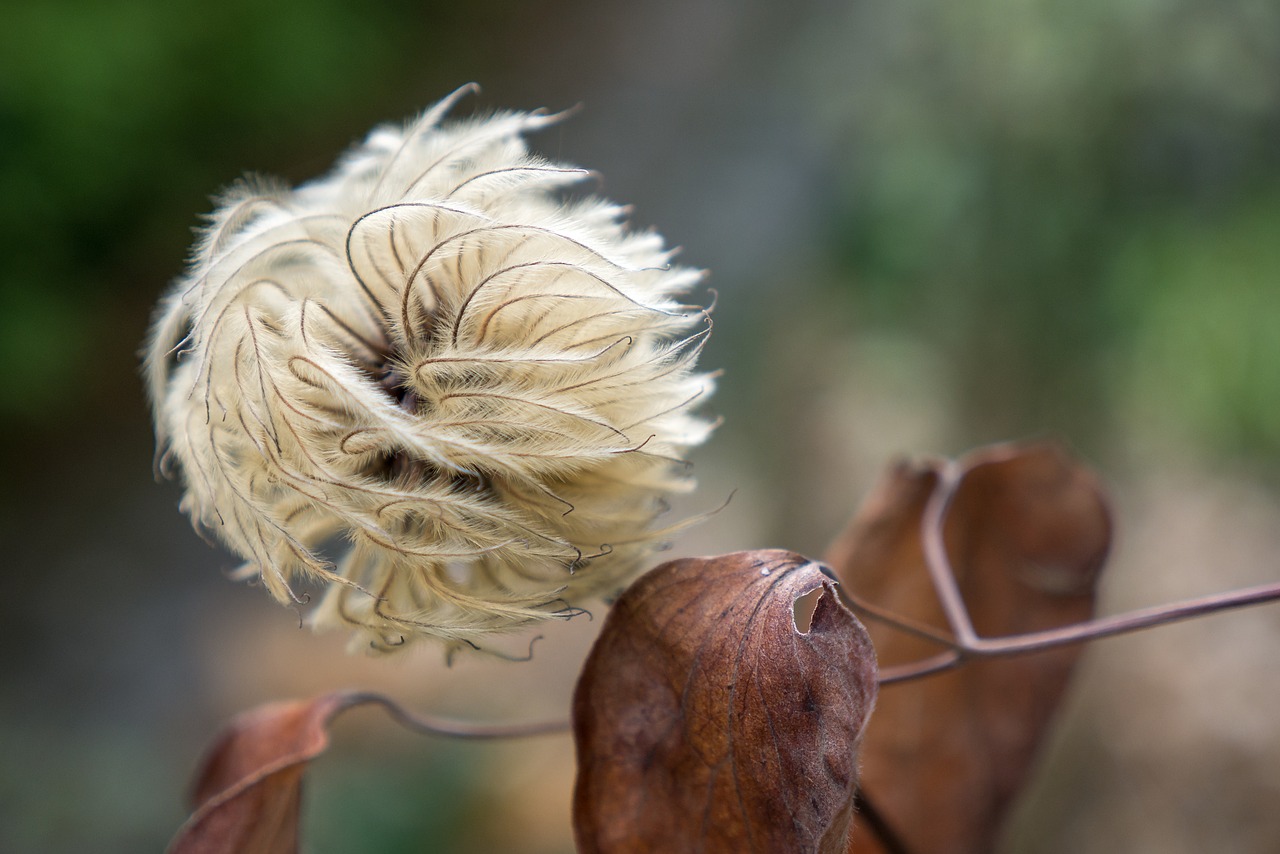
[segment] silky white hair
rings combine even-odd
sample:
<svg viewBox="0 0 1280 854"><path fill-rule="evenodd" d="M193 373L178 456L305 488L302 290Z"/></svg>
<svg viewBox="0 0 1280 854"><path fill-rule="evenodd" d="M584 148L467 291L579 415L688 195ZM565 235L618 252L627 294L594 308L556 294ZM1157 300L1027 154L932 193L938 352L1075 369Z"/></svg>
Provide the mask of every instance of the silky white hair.
<svg viewBox="0 0 1280 854"><path fill-rule="evenodd" d="M241 575L259 578L279 602L299 602L290 581L307 577L328 587L310 619L317 626L347 626L376 649L392 649L425 635L475 647L488 634L577 613L584 597L619 587L678 525L654 528L668 496L693 487L680 454L705 439L712 425L689 410L712 389L712 376L693 372L710 327L706 311L676 301L703 273L673 264L659 234L627 230L623 207L595 198L565 200L565 189L591 173L531 155L521 137L559 119L542 113L510 113L440 124L464 87L404 128L379 127L326 177L292 190L260 180L245 181L224 195L197 243L189 269L160 304L146 350L145 373L154 413L162 471L176 463L186 486L182 509L246 561Z"/></svg>

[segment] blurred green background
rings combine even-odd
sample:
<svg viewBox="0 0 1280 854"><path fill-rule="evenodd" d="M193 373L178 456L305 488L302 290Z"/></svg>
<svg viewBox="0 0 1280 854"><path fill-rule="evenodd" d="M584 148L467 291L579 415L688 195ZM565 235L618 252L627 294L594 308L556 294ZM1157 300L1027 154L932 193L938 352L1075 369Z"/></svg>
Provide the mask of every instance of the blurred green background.
<svg viewBox="0 0 1280 854"><path fill-rule="evenodd" d="M305 181L378 122L408 117L468 80L485 89L458 109L586 107L532 142L541 153L602 171L605 192L685 249L684 262L710 268L721 300L705 365L727 370L711 409L727 418L713 445L696 457L706 487L694 508L735 501L680 547L692 553L775 545L819 553L892 454L943 452L1030 434L1063 436L1111 477L1125 531L1106 601L1111 609L1276 578L1280 510L1280 4L1261 0L876 2L656 0L628 4L286 0L272 4L44 0L6 9L0 42L0 524L5 596L0 597L0 851L159 851L183 817L182 788L202 745L225 717L255 702L346 684L387 686L427 707L486 717L562 714L589 626L526 670L465 663L446 673L430 655L399 664L341 657L341 639L314 639L261 593L221 579L232 558L202 544L176 510L178 487L151 481L151 436L135 358L154 302L177 273L211 194L247 171ZM1007 845L1014 851L1274 851L1280 843L1279 617L1275 609L1093 648L1058 741ZM371 713L339 728L339 748L315 769L308 820L309 851L568 851L569 740L526 746L439 745L401 735Z"/></svg>

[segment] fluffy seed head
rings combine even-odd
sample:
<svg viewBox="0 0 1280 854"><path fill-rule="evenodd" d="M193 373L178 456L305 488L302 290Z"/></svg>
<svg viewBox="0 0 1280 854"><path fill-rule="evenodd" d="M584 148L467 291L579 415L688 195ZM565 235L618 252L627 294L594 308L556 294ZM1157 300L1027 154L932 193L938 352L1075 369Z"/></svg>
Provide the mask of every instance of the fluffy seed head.
<svg viewBox="0 0 1280 854"><path fill-rule="evenodd" d="M328 586L313 623L353 627L358 641L387 650L424 635L473 646L490 633L573 612L583 597L620 584L673 528L654 529L667 495L692 487L679 455L705 438L711 426L689 411L711 388L711 378L692 369L710 326L705 312L677 302L701 272L673 265L659 235L626 229L623 208L596 198L565 200L564 191L589 173L530 155L521 136L557 120L553 115L510 113L440 124L459 91L405 128L379 127L326 177L293 189L247 180L224 196L195 249L189 269L162 302L149 340L145 367L163 466L176 464L186 485L183 510L245 560L243 575L258 578L280 602L298 601L290 581L307 576Z"/></svg>

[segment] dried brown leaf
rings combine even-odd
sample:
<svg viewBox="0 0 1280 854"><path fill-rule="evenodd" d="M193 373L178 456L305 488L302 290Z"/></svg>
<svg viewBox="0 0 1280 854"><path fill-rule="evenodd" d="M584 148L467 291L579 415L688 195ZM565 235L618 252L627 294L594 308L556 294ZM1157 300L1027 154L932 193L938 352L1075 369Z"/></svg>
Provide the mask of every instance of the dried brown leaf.
<svg viewBox="0 0 1280 854"><path fill-rule="evenodd" d="M574 725L579 767L574 800L575 834L581 852L661 852L842 851L856 791L858 745L877 692L874 654L864 627L840 602L818 564L786 551L757 551L666 563L641 578L616 602L585 666L574 697ZM794 600L818 588L822 590L807 633L798 630L794 621Z"/></svg>
<svg viewBox="0 0 1280 854"><path fill-rule="evenodd" d="M1017 658L977 660L961 668L910 683L885 687L863 745L862 789L866 799L912 854L966 854L991 850L1011 802L1024 783L1052 715L1062 697L1081 647L1068 646ZM1110 544L1111 524L1103 492L1094 476L1054 445L1000 446L979 450L959 461L962 473L943 527L944 543L975 628L983 638L1026 633L1090 619L1094 606L1094 586ZM886 475L826 556L850 592L887 610L947 632L947 623L928 577L921 541L922 515L931 494L939 488L941 463L900 464ZM926 658L940 651L936 644L872 620L868 624L883 667ZM865 821L850 835L850 852L888 851Z"/></svg>
<svg viewBox="0 0 1280 854"><path fill-rule="evenodd" d="M328 725L335 715L361 698L341 691L308 700L270 703L236 717L209 749L198 772L192 796L193 813L170 845L169 854L289 854L298 850L301 786L307 763L328 748Z"/></svg>
<svg viewBox="0 0 1280 854"><path fill-rule="evenodd" d="M281 854L298 850L301 789L307 763L325 751L329 745L328 727L336 714L359 705L380 705L398 724L415 733L471 740L520 738L561 733L569 728L566 720L517 723L474 723L437 718L407 711L388 697L372 692L340 691L307 700L270 703L240 715L227 726L206 753L196 777L192 797L193 812L170 844L169 854Z"/></svg>

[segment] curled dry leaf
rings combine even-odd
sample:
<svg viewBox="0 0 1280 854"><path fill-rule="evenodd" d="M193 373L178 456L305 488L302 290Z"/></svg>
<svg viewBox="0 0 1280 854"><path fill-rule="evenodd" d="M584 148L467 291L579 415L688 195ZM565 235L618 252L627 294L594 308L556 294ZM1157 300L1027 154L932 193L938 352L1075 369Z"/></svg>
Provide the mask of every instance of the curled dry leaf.
<svg viewBox="0 0 1280 854"><path fill-rule="evenodd" d="M862 793L867 802L911 854L990 852L1012 800L1025 781L1048 722L1061 699L1081 646L1068 646L1017 658L983 660L919 681L886 687L863 745ZM1103 492L1094 476L1053 445L1002 445L976 451L958 462L959 475L943 525L943 542L976 631L982 637L1021 634L1086 620L1093 614L1095 583L1110 544L1111 524ZM931 495L940 487L943 463L901 464L889 471L826 556L842 582L860 599L946 633L947 622L929 579L922 543L922 517ZM941 650L937 644L873 620L869 625L883 668L929 657ZM863 821L851 834L849 852L892 851Z"/></svg>
<svg viewBox="0 0 1280 854"><path fill-rule="evenodd" d="M238 716L211 746L198 772L192 794L193 812L170 845L169 854L289 854L298 850L302 779L308 762L325 751L329 743L327 726L335 715L361 699L355 694L331 693L309 700L270 703Z"/></svg>
<svg viewBox="0 0 1280 854"><path fill-rule="evenodd" d="M842 851L853 809L859 741L876 697L875 655L864 627L840 602L818 563L787 551L751 551L711 558L672 561L653 570L628 589L614 606L584 668L574 697L574 726L579 768L574 799L575 832L580 852L662 852ZM798 596L822 588L808 632L796 628L793 607Z"/></svg>
<svg viewBox="0 0 1280 854"><path fill-rule="evenodd" d="M416 733L464 739L515 738L560 733L569 728L564 720L510 724L491 724L451 721L411 713L383 694L341 690L308 700L270 703L240 715L227 726L206 753L196 777L192 795L193 812L170 844L169 854L291 854L298 850L301 789L307 763L325 751L329 745L328 727L336 714L359 705L380 705L398 724Z"/></svg>

